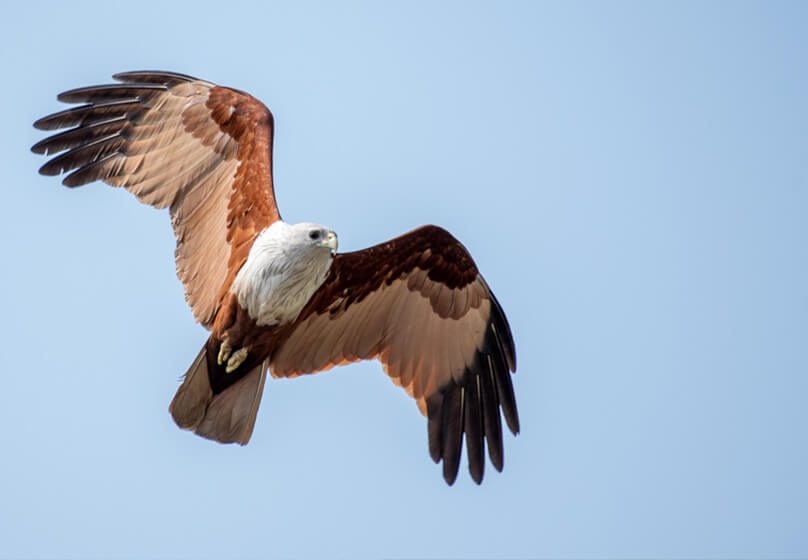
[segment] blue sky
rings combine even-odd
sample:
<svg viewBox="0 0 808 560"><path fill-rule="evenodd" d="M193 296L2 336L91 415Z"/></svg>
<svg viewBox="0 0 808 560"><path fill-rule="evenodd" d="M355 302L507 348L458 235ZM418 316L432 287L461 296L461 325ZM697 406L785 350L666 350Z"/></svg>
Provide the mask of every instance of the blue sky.
<svg viewBox="0 0 808 560"><path fill-rule="evenodd" d="M0 393L0 558L610 558L625 557L796 558L808 556L808 146L807 5L798 2L476 3L176 3L147 1L8 5L0 22L3 194L0 216L3 312L0 330L3 389ZM185 305L173 265L173 238L167 216L137 203L126 193L95 184L73 191L35 173L44 160L28 150L42 135L30 126L37 117L61 108L54 95L68 88L107 81L113 72L148 68L176 70L249 91L271 106L277 123L275 163L277 197L286 220L323 222L336 230L345 251L365 247L427 222L445 226L467 245L510 317L520 362L515 382L523 433L505 440L505 470L475 487L464 470L450 489L428 456L425 423L410 400L370 362L303 379L268 382L253 441L245 449L216 445L176 429L166 410L180 377L207 336Z"/></svg>

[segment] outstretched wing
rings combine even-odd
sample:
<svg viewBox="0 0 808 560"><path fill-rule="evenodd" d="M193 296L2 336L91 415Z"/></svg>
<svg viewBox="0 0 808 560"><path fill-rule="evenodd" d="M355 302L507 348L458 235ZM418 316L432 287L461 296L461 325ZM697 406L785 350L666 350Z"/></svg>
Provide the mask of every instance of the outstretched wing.
<svg viewBox="0 0 808 560"><path fill-rule="evenodd" d="M44 154L61 153L44 164L39 172L48 176L71 172L62 182L72 188L98 180L131 191L140 201L158 208L169 208L177 240L176 263L178 275L184 285L186 298L197 320L209 328L227 288L244 262L257 234L279 218L273 191L271 155L273 132L273 116L261 102L245 93L179 74L151 71L120 73L113 77L123 83L78 88L58 95L60 101L83 104L42 118L33 125L43 131L71 127L32 146L34 152Z"/></svg>
<svg viewBox="0 0 808 560"><path fill-rule="evenodd" d="M479 484L483 477L485 440L491 462L500 471L503 465L501 410L512 433L520 431L510 372L516 369L514 344L505 315L465 248L449 232L434 226L426 226L387 242L361 251L336 255L328 278L308 304L288 334L272 354L270 368L273 375L289 377L319 371L356 360L379 358L389 376L416 400L421 411L427 415L430 454L435 462L443 461L444 478L451 485L457 477L464 433L471 476Z"/></svg>

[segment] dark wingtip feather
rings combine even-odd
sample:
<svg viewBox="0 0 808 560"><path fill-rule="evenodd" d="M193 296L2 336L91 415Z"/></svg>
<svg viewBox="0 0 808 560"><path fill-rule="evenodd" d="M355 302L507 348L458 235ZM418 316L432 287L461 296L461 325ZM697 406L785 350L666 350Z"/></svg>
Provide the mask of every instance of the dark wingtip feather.
<svg viewBox="0 0 808 560"><path fill-rule="evenodd" d="M508 349L503 348L502 341L492 321L489 327L484 344L483 351L491 358L490 366L494 379L500 406L510 431L515 435L519 433L519 426L518 413L509 366L505 355Z"/></svg>
<svg viewBox="0 0 808 560"><path fill-rule="evenodd" d="M481 484L484 473L484 448L482 420L483 420L479 371L474 372L467 370L466 385L464 393L466 397L464 407L464 427L469 470L471 477L477 485Z"/></svg>
<svg viewBox="0 0 808 560"><path fill-rule="evenodd" d="M117 81L126 82L160 83L166 81L194 81L198 78L185 74L169 71L157 70L134 70L115 73L112 77Z"/></svg>
<svg viewBox="0 0 808 560"><path fill-rule="evenodd" d="M109 173L105 165L109 160L120 156L119 152L112 152L98 159L79 168L68 175L63 179L62 184L67 187L73 188L85 185L99 179L104 179L109 177Z"/></svg>
<svg viewBox="0 0 808 560"><path fill-rule="evenodd" d="M33 153L43 155L47 154L47 150L46 148L48 137L36 143L30 148Z"/></svg>
<svg viewBox="0 0 808 560"><path fill-rule="evenodd" d="M465 369L462 382L451 381L438 392L426 398L430 457L436 462L443 461L443 477L452 486L458 475L464 440L471 479L479 486L484 477L486 447L491 463L497 471L502 471L504 464L502 417L510 430L515 436L520 432L519 418L511 375L513 360L507 357L513 353L512 341L502 311L494 304L483 341L478 349L472 364Z"/></svg>
<svg viewBox="0 0 808 560"><path fill-rule="evenodd" d="M39 170L40 174L51 176L66 172L71 170L80 168L97 160L113 152L120 146L121 140L118 133L113 133L96 139L67 151L53 158L44 164Z"/></svg>
<svg viewBox="0 0 808 560"><path fill-rule="evenodd" d="M92 103L70 108L41 118L34 123L34 127L40 130L52 130L74 126L86 126L111 117L123 116L142 107L139 99L131 97L99 103Z"/></svg>
<svg viewBox="0 0 808 560"><path fill-rule="evenodd" d="M459 471L459 463L458 461L457 468L453 468L451 464L448 461L444 460L443 467L443 477L445 481L449 486L453 486L457 478Z"/></svg>
<svg viewBox="0 0 808 560"><path fill-rule="evenodd" d="M61 111L63 112L56 113L42 117L38 119L32 124L35 129L46 131L62 127L58 123L54 122L58 117L65 113L65 111Z"/></svg>
<svg viewBox="0 0 808 560"><path fill-rule="evenodd" d="M487 445L489 459L497 471L502 472L504 459L502 430L498 398L490 360L488 356L480 357L482 361L480 375L483 418L484 431Z"/></svg>
<svg viewBox="0 0 808 560"><path fill-rule="evenodd" d="M45 176L55 176L60 174L62 172L58 169L50 165L50 162L47 162L41 166L38 170L38 174Z"/></svg>
<svg viewBox="0 0 808 560"><path fill-rule="evenodd" d="M169 71L149 70L140 70L136 71L129 71L117 73L112 76L114 80L122 82L139 83L154 83L166 85L170 85L181 82L199 81L198 78L188 75Z"/></svg>
<svg viewBox="0 0 808 560"><path fill-rule="evenodd" d="M122 129L127 120L125 114L111 118L91 123L85 126L76 127L48 137L36 143L31 149L34 153L43 154L51 154L80 146L83 144L93 141L103 136L109 135Z"/></svg>
<svg viewBox="0 0 808 560"><path fill-rule="evenodd" d="M462 451L463 409L463 387L454 387L444 395L443 412L443 427L442 432L444 437L443 444L443 475L446 482L451 486L455 481L458 475L460 458Z"/></svg>
<svg viewBox="0 0 808 560"><path fill-rule="evenodd" d="M509 370L515 373L517 368L515 345L510 327L504 312L494 293L489 289L492 305L492 322L496 329L506 357Z"/></svg>
<svg viewBox="0 0 808 560"><path fill-rule="evenodd" d="M73 89L60 93L56 98L62 102L74 103L91 102L100 99L121 99L134 97L139 98L142 96L151 94L157 91L164 91L168 88L161 84L150 83L124 84L108 84L92 86L87 86Z"/></svg>
<svg viewBox="0 0 808 560"><path fill-rule="evenodd" d="M443 393L439 392L432 395L426 400L428 423L428 441L430 456L435 463L439 463L442 453L442 415Z"/></svg>

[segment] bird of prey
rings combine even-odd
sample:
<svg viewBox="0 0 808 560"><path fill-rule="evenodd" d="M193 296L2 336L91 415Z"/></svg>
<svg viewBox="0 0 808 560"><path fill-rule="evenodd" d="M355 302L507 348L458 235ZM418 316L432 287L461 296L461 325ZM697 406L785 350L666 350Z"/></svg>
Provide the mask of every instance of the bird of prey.
<svg viewBox="0 0 808 560"><path fill-rule="evenodd" d="M450 486L455 481L465 438L470 476L478 484L483 480L485 448L495 469L503 469L502 416L514 436L520 429L511 375L516 369L514 342L504 312L465 247L446 230L431 224L357 252L337 253L337 234L320 224L283 222L276 204L272 172L273 116L264 105L250 94L185 75L158 71L135 71L114 75L117 83L73 89L57 96L60 101L80 104L40 119L33 124L40 130L68 129L34 144L34 153L55 155L39 169L44 176L67 173L62 184L73 188L99 180L132 193L144 204L168 209L176 237L176 268L194 317L211 335L186 373L168 409L178 425L217 442L246 444L251 437L267 373L275 377L294 377L361 360L379 359L385 372L414 399L427 420L429 451L435 463L443 461L443 476Z"/></svg>

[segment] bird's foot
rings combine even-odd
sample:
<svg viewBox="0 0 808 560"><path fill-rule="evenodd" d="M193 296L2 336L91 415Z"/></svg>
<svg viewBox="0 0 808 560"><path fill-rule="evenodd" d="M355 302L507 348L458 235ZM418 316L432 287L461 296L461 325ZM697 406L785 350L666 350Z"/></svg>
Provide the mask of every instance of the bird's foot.
<svg viewBox="0 0 808 560"><path fill-rule="evenodd" d="M233 349L230 345L228 340L224 339L221 343L217 359L217 364L222 365L226 363L230 357Z"/></svg>
<svg viewBox="0 0 808 560"><path fill-rule="evenodd" d="M248 355L248 351L244 348L240 348L231 355L227 361L226 373L230 373L234 371L244 362Z"/></svg>

